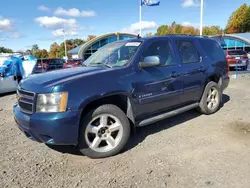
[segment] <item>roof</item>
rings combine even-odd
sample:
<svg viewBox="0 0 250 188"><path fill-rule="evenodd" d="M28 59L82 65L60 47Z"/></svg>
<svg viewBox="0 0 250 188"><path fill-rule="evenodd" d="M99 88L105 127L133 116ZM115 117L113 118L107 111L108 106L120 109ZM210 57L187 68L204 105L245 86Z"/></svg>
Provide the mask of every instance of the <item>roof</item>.
<svg viewBox="0 0 250 188"><path fill-rule="evenodd" d="M79 58L83 58L82 55L83 52L90 46L96 42L104 38L111 36L115 36L126 35L136 37L136 35L135 34L127 33L120 33L116 32L114 33L110 33L102 35L91 40L83 44L79 49L78 54Z"/></svg>
<svg viewBox="0 0 250 188"><path fill-rule="evenodd" d="M240 33L228 34L220 35L210 36L213 37L219 37L217 36L222 37L220 36L225 37L230 37L238 39L250 44L250 33L249 32L247 33Z"/></svg>
<svg viewBox="0 0 250 188"><path fill-rule="evenodd" d="M243 33L229 34L226 36L231 36L244 40L249 42L250 44L250 33L249 32L247 33Z"/></svg>

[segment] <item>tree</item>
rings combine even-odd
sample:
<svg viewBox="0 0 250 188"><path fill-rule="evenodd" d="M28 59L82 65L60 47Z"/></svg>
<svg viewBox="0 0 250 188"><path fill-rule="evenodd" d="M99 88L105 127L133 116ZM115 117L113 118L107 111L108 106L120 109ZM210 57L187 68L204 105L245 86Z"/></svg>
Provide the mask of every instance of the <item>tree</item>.
<svg viewBox="0 0 250 188"><path fill-rule="evenodd" d="M209 26L211 27L207 26L204 26L203 29L203 35L208 35L206 36L215 35L222 34L223 32L223 30L218 26Z"/></svg>
<svg viewBox="0 0 250 188"><path fill-rule="evenodd" d="M39 50L39 48L37 44L33 44L35 45L32 45L31 51L33 51L31 52L35 51Z"/></svg>
<svg viewBox="0 0 250 188"><path fill-rule="evenodd" d="M87 39L87 41L89 41L97 37L94 35L89 35Z"/></svg>
<svg viewBox="0 0 250 188"><path fill-rule="evenodd" d="M12 49L7 48L3 47L0 47L0 53L13 53Z"/></svg>
<svg viewBox="0 0 250 188"><path fill-rule="evenodd" d="M250 5L249 7L246 14L242 24L241 31L242 32L250 32Z"/></svg>
<svg viewBox="0 0 250 188"><path fill-rule="evenodd" d="M85 41L81 39L80 39L76 38L78 39L73 39L72 42L75 47L79 46L85 43L87 41Z"/></svg>
<svg viewBox="0 0 250 188"><path fill-rule="evenodd" d="M168 29L169 29L168 25L163 25L159 27L158 27L157 31L155 35L158 36L164 36L168 34Z"/></svg>
<svg viewBox="0 0 250 188"><path fill-rule="evenodd" d="M26 51L27 54L31 55L32 53L32 51L28 49Z"/></svg>
<svg viewBox="0 0 250 188"><path fill-rule="evenodd" d="M169 27L168 34L177 34L175 32L176 26L176 22L174 22L176 21L172 22L171 26Z"/></svg>
<svg viewBox="0 0 250 188"><path fill-rule="evenodd" d="M233 13L230 17L228 21L228 23L226 27L226 33L237 33L242 32L243 23L245 18L246 18L246 15L249 9L249 8L245 2L243 5L234 12Z"/></svg>
<svg viewBox="0 0 250 188"><path fill-rule="evenodd" d="M182 33L183 34L193 35L197 35L199 32L199 30L194 28L193 26L183 26Z"/></svg>
<svg viewBox="0 0 250 188"><path fill-rule="evenodd" d="M42 49L44 50L41 50L41 58L47 58L49 54L48 53L46 49Z"/></svg>
<svg viewBox="0 0 250 188"><path fill-rule="evenodd" d="M60 46L55 42L56 43L53 43L50 47L49 58L55 58L59 57Z"/></svg>
<svg viewBox="0 0 250 188"><path fill-rule="evenodd" d="M179 24L176 24L175 29L175 33L178 34L182 34L182 32L183 26Z"/></svg>

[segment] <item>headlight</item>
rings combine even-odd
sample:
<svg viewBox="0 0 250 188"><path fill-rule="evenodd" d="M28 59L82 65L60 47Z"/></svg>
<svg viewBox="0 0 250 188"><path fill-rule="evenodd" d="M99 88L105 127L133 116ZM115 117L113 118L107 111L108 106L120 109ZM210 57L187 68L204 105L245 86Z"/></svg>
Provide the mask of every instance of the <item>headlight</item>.
<svg viewBox="0 0 250 188"><path fill-rule="evenodd" d="M40 94L39 93L37 99L36 112L62 112L66 111L68 98L68 93L66 92L60 92L56 93Z"/></svg>

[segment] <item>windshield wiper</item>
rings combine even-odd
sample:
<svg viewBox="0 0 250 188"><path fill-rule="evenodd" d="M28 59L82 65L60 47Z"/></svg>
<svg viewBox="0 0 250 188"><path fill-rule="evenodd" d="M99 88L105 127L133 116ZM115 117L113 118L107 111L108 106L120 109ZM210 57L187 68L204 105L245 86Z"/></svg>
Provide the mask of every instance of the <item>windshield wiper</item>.
<svg viewBox="0 0 250 188"><path fill-rule="evenodd" d="M111 65L100 62L96 63L91 63L87 66L96 65L103 65L109 68L113 68L113 66Z"/></svg>

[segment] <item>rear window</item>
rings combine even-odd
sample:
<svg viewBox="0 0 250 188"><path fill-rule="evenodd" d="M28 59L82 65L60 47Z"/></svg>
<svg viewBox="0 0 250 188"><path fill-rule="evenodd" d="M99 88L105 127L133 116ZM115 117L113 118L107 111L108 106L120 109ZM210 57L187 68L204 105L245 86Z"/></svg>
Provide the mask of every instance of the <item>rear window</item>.
<svg viewBox="0 0 250 188"><path fill-rule="evenodd" d="M228 55L233 55L231 56L238 55L246 55L246 52L242 51L228 51Z"/></svg>
<svg viewBox="0 0 250 188"><path fill-rule="evenodd" d="M210 59L214 61L224 61L226 60L225 53L219 44L215 40L209 39L201 39L200 42L200 44L204 51L205 51L209 58Z"/></svg>

